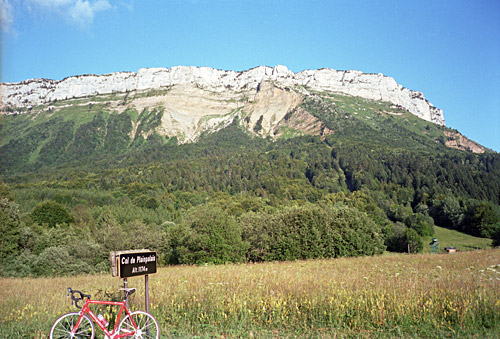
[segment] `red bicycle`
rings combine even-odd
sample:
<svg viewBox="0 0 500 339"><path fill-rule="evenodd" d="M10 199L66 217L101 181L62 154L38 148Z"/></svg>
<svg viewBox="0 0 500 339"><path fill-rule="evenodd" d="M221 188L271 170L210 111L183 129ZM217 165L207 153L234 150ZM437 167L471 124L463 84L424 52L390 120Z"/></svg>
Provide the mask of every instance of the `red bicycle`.
<svg viewBox="0 0 500 339"><path fill-rule="evenodd" d="M159 339L159 327L157 321L151 314L141 311L130 312L126 305L128 296L134 293L136 289L132 288L122 289L124 292L124 300L119 302L110 301L91 300L91 296L83 293L79 291L68 288L68 296L71 294L72 303L81 311L67 313L56 320L52 326L50 332L50 339L78 338L87 339L93 339L95 335L95 322L104 333L106 338L112 339L123 338ZM100 313L96 316L90 308L93 304L118 306L120 307L113 330L108 330L109 323ZM78 303L86 299L82 307ZM121 320L122 315L125 317Z"/></svg>

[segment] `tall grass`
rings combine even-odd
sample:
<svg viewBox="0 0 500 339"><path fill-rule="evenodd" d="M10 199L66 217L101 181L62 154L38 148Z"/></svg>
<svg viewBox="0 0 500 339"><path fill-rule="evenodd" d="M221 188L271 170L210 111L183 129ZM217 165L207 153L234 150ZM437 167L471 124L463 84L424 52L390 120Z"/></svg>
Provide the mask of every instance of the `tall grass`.
<svg viewBox="0 0 500 339"><path fill-rule="evenodd" d="M500 331L500 249L451 254L401 255L272 263L212 266L180 266L161 268L157 274L150 276L150 310L158 320L165 337L217 336L290 337L296 336L331 337L458 337L463 336L496 337ZM119 279L103 275L65 278L41 279L0 279L0 337L45 337L56 316L70 310L64 291L68 286L94 294L99 290L116 290L122 284ZM144 277L129 278L129 285L139 288L131 304L134 309L143 309Z"/></svg>

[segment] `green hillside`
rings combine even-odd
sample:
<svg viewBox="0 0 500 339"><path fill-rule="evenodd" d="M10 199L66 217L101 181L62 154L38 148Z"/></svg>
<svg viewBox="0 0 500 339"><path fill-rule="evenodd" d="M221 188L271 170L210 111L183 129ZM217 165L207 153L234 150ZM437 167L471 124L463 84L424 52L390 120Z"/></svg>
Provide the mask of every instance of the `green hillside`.
<svg viewBox="0 0 500 339"><path fill-rule="evenodd" d="M126 104L127 97L103 95L89 98L65 100L36 107L24 114L2 115L1 127L0 150L2 157L2 174L15 174L27 172L53 171L53 167L66 167L79 166L100 161L105 168L114 167L117 161L129 158L128 164L143 163L129 159L136 153L159 153L160 160L170 160L170 155L163 151L171 151L168 145L177 145L177 138L169 138L159 134L159 129L164 111L163 106L150 107L138 112L136 108L129 107L120 114L111 103L117 101L121 104ZM390 149L405 149L413 152L419 150L427 152L447 152L446 141L452 137L446 136L444 132L458 134L450 129L425 121L406 111L389 103L330 93L318 93L304 98L302 108L321 120L334 133L328 137L330 142L358 143ZM249 136L251 131L246 131L242 128L239 136L232 134L225 146L232 148L231 142L237 142L242 138L247 142L245 134ZM289 128L285 138L305 134L295 128ZM184 153L200 148L200 145L188 145ZM211 147L202 137L200 141L207 148ZM157 91L141 95L158 95ZM218 145L219 140L208 138ZM235 120L235 124L241 127L239 122ZM250 150L254 146L249 144Z"/></svg>
<svg viewBox="0 0 500 339"><path fill-rule="evenodd" d="M34 108L24 114L2 115L0 132L2 221L2 254L2 275L43 275L99 272L106 269L108 251L126 248L149 248L158 250L164 263L186 263L258 261L368 255L390 251L421 251L427 247L427 239L435 235L434 224L500 242L500 155L491 151L477 154L465 150L475 144L460 144L459 132L422 120L393 104L332 93L314 93L304 97L301 106L287 114L281 123L286 132L277 140L258 137L258 128L245 129L245 111L224 128L205 132L195 142L179 144L177 137L166 137L160 127L166 108L158 105L138 110L127 106L118 114L116 103L127 105L127 95L104 96L61 101ZM53 251L76 263L59 273L51 262ZM321 135L311 135L307 127L321 122Z"/></svg>

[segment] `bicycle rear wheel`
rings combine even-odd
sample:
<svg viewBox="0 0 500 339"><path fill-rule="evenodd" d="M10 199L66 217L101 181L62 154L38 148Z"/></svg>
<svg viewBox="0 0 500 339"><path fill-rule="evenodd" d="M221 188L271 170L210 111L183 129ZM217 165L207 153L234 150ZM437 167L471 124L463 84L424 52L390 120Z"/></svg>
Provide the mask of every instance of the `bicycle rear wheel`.
<svg viewBox="0 0 500 339"><path fill-rule="evenodd" d="M95 330L93 322L84 314L81 322L77 330L72 337L71 332L77 323L80 317L80 313L75 312L65 314L56 320L51 328L49 338L52 339L64 339L68 338L87 339L93 339L95 334Z"/></svg>
<svg viewBox="0 0 500 339"><path fill-rule="evenodd" d="M155 318L150 314L143 311L136 311L125 317L120 323L118 329L118 333L121 335L128 333L131 334L126 338L156 339L159 339L159 327L157 322ZM134 327L131 318L135 324L138 327Z"/></svg>

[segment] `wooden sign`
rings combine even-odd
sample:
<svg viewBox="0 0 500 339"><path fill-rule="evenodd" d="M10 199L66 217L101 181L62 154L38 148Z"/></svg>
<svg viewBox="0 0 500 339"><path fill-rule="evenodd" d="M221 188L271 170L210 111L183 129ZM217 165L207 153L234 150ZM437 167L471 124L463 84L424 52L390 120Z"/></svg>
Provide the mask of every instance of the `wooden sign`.
<svg viewBox="0 0 500 339"><path fill-rule="evenodd" d="M156 273L157 269L157 256L156 252L147 250L142 250L140 251L129 251L111 252L110 256L111 258L111 268L112 276L119 276L120 278L124 278L142 275L147 275Z"/></svg>

